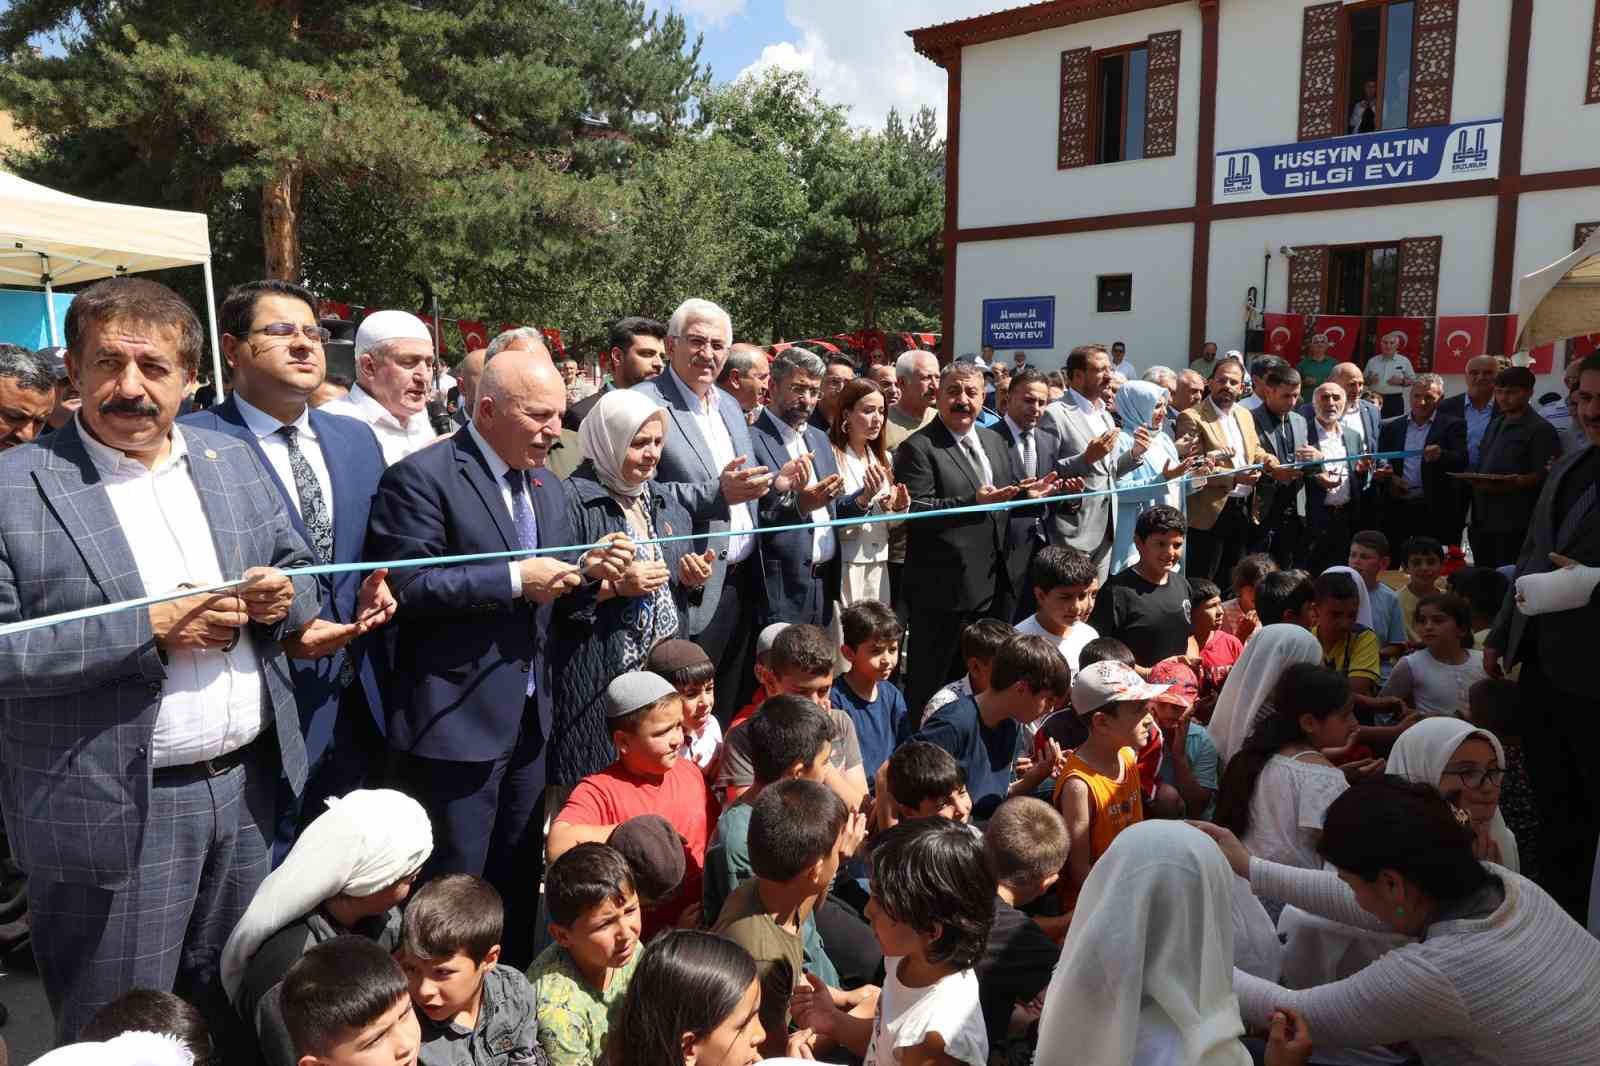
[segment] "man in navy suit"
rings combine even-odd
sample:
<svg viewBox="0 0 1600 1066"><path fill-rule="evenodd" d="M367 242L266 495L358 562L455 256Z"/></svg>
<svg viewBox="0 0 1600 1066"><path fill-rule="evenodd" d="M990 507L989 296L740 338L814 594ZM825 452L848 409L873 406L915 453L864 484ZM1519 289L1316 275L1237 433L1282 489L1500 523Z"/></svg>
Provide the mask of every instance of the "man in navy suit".
<svg viewBox="0 0 1600 1066"><path fill-rule="evenodd" d="M843 484L826 432L809 423L823 390L824 360L800 348L789 348L771 361L770 400L750 430L756 462L780 473L777 491L768 494L759 505L759 523L764 527L828 521L838 515ZM838 539L832 527L765 535L761 556L769 620L827 626L831 621L841 579ZM864 513L852 496L843 503L846 518Z"/></svg>
<svg viewBox="0 0 1600 1066"><path fill-rule="evenodd" d="M232 391L221 405L184 416L180 422L224 433L248 443L271 476L296 532L304 539L318 564L361 561L370 506L386 464L372 429L361 421L308 407L309 396L325 377L324 333L318 323L315 299L307 289L285 281L259 281L237 286L227 294L219 315L223 352L231 369ZM375 754L381 754L383 719L377 672L362 635L392 617L395 604L382 571L321 576L321 617L329 623L313 658L292 660L291 670L309 767L306 788L298 798L283 781L280 791L274 858L282 861L302 824L323 811L326 799L363 786Z"/></svg>
<svg viewBox="0 0 1600 1066"><path fill-rule="evenodd" d="M1444 387L1440 375L1427 373L1418 375L1411 388L1409 413L1383 421L1379 435L1379 451L1422 451L1422 455L1385 463L1373 473L1383 486L1382 527L1396 553L1413 536L1433 537L1446 545L1461 543L1462 527L1454 524L1459 489L1448 475L1466 469L1467 441L1465 421L1445 415L1439 408Z"/></svg>
<svg viewBox="0 0 1600 1066"><path fill-rule="evenodd" d="M553 684L546 647L556 601L593 595L598 578L620 579L633 550L625 543L578 559L548 555L394 571L393 586L399 607L389 635L390 665L384 696L394 785L417 799L430 814L435 845L424 876L459 871L483 876L501 891L507 910L503 957L518 968L531 961L532 931L543 852L540 813ZM408 456L385 471L372 506L366 552L371 559L394 560L572 545L561 481L543 467L550 448L559 438L566 386L540 341L525 349L503 349L489 361L479 382L472 422L451 437Z"/></svg>
<svg viewBox="0 0 1600 1066"><path fill-rule="evenodd" d="M1048 387L1043 374L1030 368L1022 370L1010 381L1004 418L994 428L1004 440L1013 461L1015 482L1042 477L1054 470L1061 441L1053 431L1053 423L1042 418L1049 399ZM1035 605L1028 569L1036 551L1048 543L1047 507L1018 508L1008 511L1004 566L993 614L1002 620L1015 623L1033 613ZM1066 489L1078 492L1083 484L1076 478Z"/></svg>
<svg viewBox="0 0 1600 1066"><path fill-rule="evenodd" d="M737 400L715 386L733 337L731 320L723 309L707 300L689 299L670 318L667 331L668 369L633 388L665 406L669 420L655 479L675 495L693 519L695 534L735 534L694 541L696 552L715 551L713 570L700 603L689 611L689 634L717 665L714 713L725 726L753 690L754 639L767 614L760 542L756 502L770 489L774 474L755 462L748 424Z"/></svg>

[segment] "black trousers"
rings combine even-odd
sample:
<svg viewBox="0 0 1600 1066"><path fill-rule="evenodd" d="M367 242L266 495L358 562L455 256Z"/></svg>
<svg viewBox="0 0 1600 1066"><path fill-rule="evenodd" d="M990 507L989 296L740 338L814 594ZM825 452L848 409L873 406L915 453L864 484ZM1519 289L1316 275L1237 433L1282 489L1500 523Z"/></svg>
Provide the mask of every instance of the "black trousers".
<svg viewBox="0 0 1600 1066"><path fill-rule="evenodd" d="M1538 804L1540 816L1539 846L1541 886L1581 924L1586 924L1597 842L1600 838L1600 763L1592 756L1600 746L1600 696L1592 691L1582 696L1554 686L1545 673L1536 648L1536 633L1528 632L1520 645L1525 651L1519 680L1521 721L1525 724L1522 740L1530 786Z"/></svg>
<svg viewBox="0 0 1600 1066"><path fill-rule="evenodd" d="M705 628L692 636L716 666L714 714L725 731L736 712L749 700L755 689L753 670L756 642L760 620L761 589L758 558L753 554L727 572L716 610Z"/></svg>
<svg viewBox="0 0 1600 1066"><path fill-rule="evenodd" d="M388 769L394 787L414 797L426 810L433 828L435 847L418 883L440 874L461 872L481 876L500 892L506 910L501 961L521 971L531 964L539 885L543 870L543 808L546 742L533 698L526 701L520 733L511 751L493 761L471 762L435 759L394 752Z"/></svg>
<svg viewBox="0 0 1600 1066"><path fill-rule="evenodd" d="M1187 539L1185 569L1189 577L1213 580L1226 591L1231 584L1231 570L1244 554L1252 532L1252 525L1248 510L1248 498L1228 498L1214 526L1208 530L1190 528Z"/></svg>
<svg viewBox="0 0 1600 1066"><path fill-rule="evenodd" d="M1265 552L1270 555L1281 569L1289 569L1298 565L1304 537L1304 521L1293 509L1291 505L1285 505L1268 514L1257 528L1251 544L1251 550Z"/></svg>
<svg viewBox="0 0 1600 1066"><path fill-rule="evenodd" d="M940 687L965 673L965 663L960 650L960 635L967 625L989 615L987 610L956 611L913 608L909 631L908 650L909 665L906 677L906 697L909 714L913 721L920 723L923 708Z"/></svg>
<svg viewBox="0 0 1600 1066"><path fill-rule="evenodd" d="M1321 507L1314 515L1308 516L1307 536L1302 542L1301 560L1297 563L1313 575L1319 575L1329 567L1347 564L1350 544L1358 517L1357 508L1352 503L1336 508Z"/></svg>
<svg viewBox="0 0 1600 1066"><path fill-rule="evenodd" d="M1516 564L1526 534L1526 530L1506 531L1489 531L1475 525L1469 530L1474 566L1498 567Z"/></svg>

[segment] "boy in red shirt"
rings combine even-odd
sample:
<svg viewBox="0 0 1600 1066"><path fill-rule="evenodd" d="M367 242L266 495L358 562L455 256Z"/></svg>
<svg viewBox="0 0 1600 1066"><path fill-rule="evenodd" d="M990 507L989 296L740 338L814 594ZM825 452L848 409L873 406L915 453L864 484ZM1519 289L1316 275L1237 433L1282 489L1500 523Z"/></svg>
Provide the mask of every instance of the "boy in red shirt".
<svg viewBox="0 0 1600 1066"><path fill-rule="evenodd" d="M710 791L697 765L679 756L683 740L683 699L669 682L657 674L635 671L620 675L606 688L605 707L618 759L605 769L580 780L556 817L546 845L550 862L575 845L586 842L606 843L619 825L641 815L659 814L675 827L683 840L685 868L683 880L674 896L645 915L643 938L679 922L685 911L701 900L705 850L716 815Z"/></svg>

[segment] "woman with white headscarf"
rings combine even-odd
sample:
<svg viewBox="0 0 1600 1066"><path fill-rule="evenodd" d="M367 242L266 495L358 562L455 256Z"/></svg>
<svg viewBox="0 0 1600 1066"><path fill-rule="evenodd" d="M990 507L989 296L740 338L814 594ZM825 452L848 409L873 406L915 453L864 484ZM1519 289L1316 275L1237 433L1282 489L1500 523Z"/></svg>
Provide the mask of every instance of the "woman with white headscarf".
<svg viewBox="0 0 1600 1066"><path fill-rule="evenodd" d="M1096 863L1084 886L1039 1018L1037 1063L1081 1062L1107 1066L1247 1066L1253 1060L1241 1041L1244 1029L1233 988L1236 961L1235 876L1207 836L1180 822L1146 821L1122 832ZM1310 1049L1309 1033L1292 1042L1278 1023L1266 1056L1269 1066L1305 1061Z"/></svg>
<svg viewBox="0 0 1600 1066"><path fill-rule="evenodd" d="M564 597L558 604L550 655L556 664L553 717L547 766L547 784L564 789L613 762L615 756L602 705L606 685L620 673L640 669L657 643L685 633L682 621L691 597L696 596L712 572L709 554L698 555L687 540L662 544L639 544L633 562L620 582L604 581L593 595ZM687 511L653 479L662 451L667 424L666 409L639 391L614 389L604 394L584 419L578 432L582 462L565 481L569 524L579 544L593 544L610 535L623 534L635 541L689 534L693 524Z"/></svg>
<svg viewBox="0 0 1600 1066"><path fill-rule="evenodd" d="M1265 627L1253 635L1223 686L1207 729L1224 765L1243 745L1253 728L1265 715L1273 693L1285 668L1293 663L1320 663L1322 650L1315 636L1303 627L1287 623L1276 623Z"/></svg>
<svg viewBox="0 0 1600 1066"><path fill-rule="evenodd" d="M1507 763L1504 749L1494 734L1455 717L1429 717L1411 726L1393 745L1386 766L1386 773L1433 786L1455 807L1466 812L1477 836L1479 857L1516 872L1521 872L1516 838L1506 824L1499 809L1500 784Z"/></svg>
<svg viewBox="0 0 1600 1066"><path fill-rule="evenodd" d="M239 1014L257 1031L267 1066L293 1066L298 1061L278 1010L277 988L290 967L311 947L345 934L365 935L391 950L399 943L400 907L433 847L431 824L419 802L394 790L359 790L335 800L300 834L283 863L266 878L224 946L219 969L223 988Z"/></svg>
<svg viewBox="0 0 1600 1066"><path fill-rule="evenodd" d="M1110 566L1113 573L1134 565L1138 556L1133 540L1133 532L1139 513L1159 503L1183 510L1186 495L1204 487L1204 479L1184 483L1181 478L1188 473L1190 463L1180 458L1177 447L1161 428L1168 413L1169 393L1165 388L1143 380L1134 380L1123 385L1116 391L1113 405L1121 419L1118 454L1134 448L1134 432L1140 428L1148 429L1150 441L1138 465L1117 480L1117 489L1143 489L1139 491L1118 492L1115 534Z"/></svg>
<svg viewBox="0 0 1600 1066"><path fill-rule="evenodd" d="M1323 571L1324 574L1341 573L1350 577L1358 591L1359 605L1356 623L1369 629L1374 629L1374 616L1368 589L1361 574L1349 566L1340 565L1330 567Z"/></svg>

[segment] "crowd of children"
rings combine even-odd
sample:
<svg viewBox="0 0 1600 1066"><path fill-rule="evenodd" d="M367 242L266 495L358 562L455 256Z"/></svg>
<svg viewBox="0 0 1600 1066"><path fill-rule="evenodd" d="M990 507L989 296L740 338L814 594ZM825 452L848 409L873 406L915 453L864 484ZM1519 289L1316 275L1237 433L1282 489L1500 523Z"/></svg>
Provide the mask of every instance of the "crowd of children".
<svg viewBox="0 0 1600 1066"><path fill-rule="evenodd" d="M1247 1062L1246 1022L1254 1023L1256 1062L1310 1062L1322 1015L1315 997L1264 1014L1234 998L1235 963L1263 987L1300 987L1369 974L1405 939L1360 940L1362 956L1309 911L1336 909L1309 878L1330 861L1346 871L1359 906L1377 914L1390 870L1331 828L1346 797L1400 776L1434 788L1461 813L1461 841L1436 827L1423 799L1400 804L1444 851L1465 845L1495 873L1463 915L1528 897L1535 813L1520 766L1514 690L1486 676L1474 645L1507 590L1494 571L1459 571L1444 581L1439 543L1418 537L1404 544L1405 587L1387 586L1388 541L1372 531L1354 536L1348 565L1310 576L1249 555L1234 568L1232 593L1170 571L1184 531L1156 506L1141 515L1139 568L1103 592L1089 557L1073 548L1042 548L1029 568L1035 612L1016 626L981 619L960 634L966 672L913 709L898 686L904 625L888 607L866 600L841 611L838 642L813 625L770 626L758 643L756 699L723 727L713 715L715 666L694 643L670 639L604 689L614 762L578 782L549 813L540 937L526 974L501 962L506 910L494 888L470 875L421 876L433 843L425 814L399 792L353 792L312 822L248 911L221 958L221 982L242 1026L213 1038L182 999L138 992L92 1032L102 1041L139 1027L172 1033L201 1065L238 1053L273 1066L746 1066L764 1059L811 1059L882 1066L1081 1062L1153 1064ZM1503 1062L1466 1037L1469 1056L1435 1059L1422 1029L1395 1060ZM1415 906L1454 890L1432 883L1398 899ZM1578 951L1575 973L1600 974L1600 962Z"/></svg>

